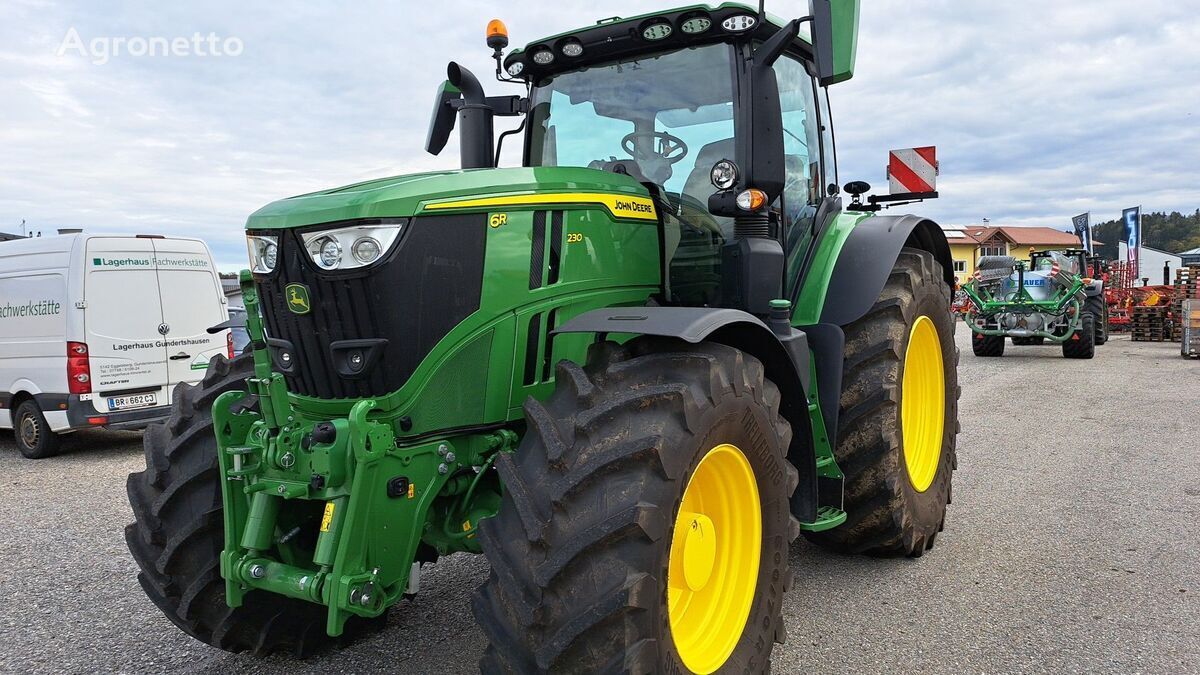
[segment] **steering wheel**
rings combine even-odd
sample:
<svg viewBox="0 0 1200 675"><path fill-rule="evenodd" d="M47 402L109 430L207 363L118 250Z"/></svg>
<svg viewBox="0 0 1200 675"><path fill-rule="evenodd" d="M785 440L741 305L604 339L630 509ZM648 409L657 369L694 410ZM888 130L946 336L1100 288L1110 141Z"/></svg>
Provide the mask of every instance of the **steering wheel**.
<svg viewBox="0 0 1200 675"><path fill-rule="evenodd" d="M634 131L624 136L621 141L621 148L637 161L663 161L669 164L675 164L688 155L688 149L686 143L681 139L666 132L659 131L653 132L638 132ZM645 144L637 142L643 140L657 141L653 144L653 150L648 151L644 150Z"/></svg>

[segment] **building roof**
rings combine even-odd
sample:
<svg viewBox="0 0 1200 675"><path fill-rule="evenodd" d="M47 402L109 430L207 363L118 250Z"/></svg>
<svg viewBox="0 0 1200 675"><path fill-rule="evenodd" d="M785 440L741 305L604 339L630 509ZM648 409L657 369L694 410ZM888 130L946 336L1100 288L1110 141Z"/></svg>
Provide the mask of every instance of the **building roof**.
<svg viewBox="0 0 1200 675"><path fill-rule="evenodd" d="M954 244L975 244L975 240L966 233L964 226L952 225L940 226L949 243Z"/></svg>
<svg viewBox="0 0 1200 675"><path fill-rule="evenodd" d="M1188 255L1200 255L1200 247L1180 252L1176 254L1181 256Z"/></svg>
<svg viewBox="0 0 1200 675"><path fill-rule="evenodd" d="M969 236L981 243L990 239L997 235L1006 240L1011 244L1019 246L1035 246L1039 245L1077 247L1081 245L1079 237L1072 233L1047 227L999 226L971 226L963 229Z"/></svg>

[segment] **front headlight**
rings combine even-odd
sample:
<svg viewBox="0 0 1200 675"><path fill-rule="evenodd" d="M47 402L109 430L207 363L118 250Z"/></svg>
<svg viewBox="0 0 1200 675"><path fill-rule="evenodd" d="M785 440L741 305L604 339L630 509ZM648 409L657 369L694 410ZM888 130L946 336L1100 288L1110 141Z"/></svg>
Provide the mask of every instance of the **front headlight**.
<svg viewBox="0 0 1200 675"><path fill-rule="evenodd" d="M248 254L252 272L264 274L272 272L276 267L278 260L278 237L271 235L247 235Z"/></svg>
<svg viewBox="0 0 1200 675"><path fill-rule="evenodd" d="M403 229L404 221L386 221L328 230L307 232L302 235L305 248L313 262L323 270L343 270L359 268L372 264L383 258L396 242Z"/></svg>

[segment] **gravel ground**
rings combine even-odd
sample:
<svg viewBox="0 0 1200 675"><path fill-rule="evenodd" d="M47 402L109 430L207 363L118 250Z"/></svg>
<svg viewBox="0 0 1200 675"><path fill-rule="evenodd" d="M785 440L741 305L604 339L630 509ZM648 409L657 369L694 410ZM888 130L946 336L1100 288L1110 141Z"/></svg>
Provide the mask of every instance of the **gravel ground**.
<svg viewBox="0 0 1200 675"><path fill-rule="evenodd" d="M775 650L775 672L1200 672L1200 408L1200 362L1181 360L1172 343L1134 343L1117 336L1090 361L1065 361L1056 347L1009 347L1004 359L975 359L960 326L962 398L959 469L946 529L933 552L918 560L880 560L832 555L800 542L791 552L798 580L785 602L789 641ZM470 617L469 594L486 576L486 561L458 554L438 563L422 578L422 596L391 610L389 628L352 648L301 663L281 658L257 660L212 649L177 631L142 594L123 540L123 526L132 519L125 497L125 476L143 466L139 434L87 432L68 438L63 456L35 462L17 456L9 433L0 434L0 672L474 672L485 641Z"/></svg>

